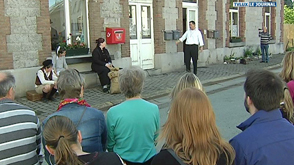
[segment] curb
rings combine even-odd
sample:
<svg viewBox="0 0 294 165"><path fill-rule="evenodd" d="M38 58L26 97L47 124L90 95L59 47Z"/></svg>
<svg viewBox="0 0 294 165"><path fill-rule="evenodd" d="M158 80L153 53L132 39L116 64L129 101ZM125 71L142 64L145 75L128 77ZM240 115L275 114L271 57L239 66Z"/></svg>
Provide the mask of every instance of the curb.
<svg viewBox="0 0 294 165"><path fill-rule="evenodd" d="M210 85L226 81L234 79L241 77L242 77L247 73L245 72L239 72L241 73L234 74L234 75L217 78L209 80L206 80L202 81L202 85L205 87L206 86L210 86ZM172 90L172 88L168 88L170 89L164 89L166 90L158 91L155 95L154 93L151 95L142 97L143 99L148 100L157 99L155 98L163 97L169 95ZM107 104L101 105L94 105L93 107L98 109L102 111L106 111L113 106L117 105L118 104L122 102L120 102L114 101L117 103L107 102ZM279 68L283 65L279 64L276 64L276 65L269 66L262 69L268 70L271 70Z"/></svg>

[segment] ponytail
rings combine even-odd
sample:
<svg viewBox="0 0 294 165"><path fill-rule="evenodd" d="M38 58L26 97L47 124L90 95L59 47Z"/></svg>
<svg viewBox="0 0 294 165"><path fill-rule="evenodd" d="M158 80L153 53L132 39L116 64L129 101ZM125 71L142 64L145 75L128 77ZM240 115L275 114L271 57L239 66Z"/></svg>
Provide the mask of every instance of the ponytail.
<svg viewBox="0 0 294 165"><path fill-rule="evenodd" d="M73 145L79 145L78 138L78 131L75 126L73 122L68 118L63 116L54 116L50 118L49 118L43 129L43 138L44 136L46 146L54 150L54 159L56 163L56 165L83 165L83 163L79 160L77 155L73 149L70 147Z"/></svg>
<svg viewBox="0 0 294 165"><path fill-rule="evenodd" d="M284 118L288 120L289 122L294 123L293 111L294 111L293 101L292 100L291 95L288 88L286 87L284 87L284 98L282 102L281 103L281 107L282 113Z"/></svg>
<svg viewBox="0 0 294 165"><path fill-rule="evenodd" d="M67 164L74 165L83 165L83 164L78 158L78 157L75 152L71 149L70 145L66 139L62 136L60 136L58 143L55 149L54 158L57 165L69 165Z"/></svg>

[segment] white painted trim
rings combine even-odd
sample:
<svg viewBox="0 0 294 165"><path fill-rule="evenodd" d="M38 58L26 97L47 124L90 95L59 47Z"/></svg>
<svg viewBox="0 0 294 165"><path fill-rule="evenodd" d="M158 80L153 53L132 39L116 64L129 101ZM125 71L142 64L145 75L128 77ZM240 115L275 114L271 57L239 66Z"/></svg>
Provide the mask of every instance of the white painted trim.
<svg viewBox="0 0 294 165"><path fill-rule="evenodd" d="M187 20L186 25L187 29L184 30L188 30L189 28L189 21L191 20L188 20L189 16L189 10L195 10L195 19L198 19L196 20L198 21L194 20L196 24L196 28L197 30L199 26L197 25L199 25L198 12L198 4L196 3L182 2L182 8L186 8L187 10L186 16Z"/></svg>
<svg viewBox="0 0 294 165"><path fill-rule="evenodd" d="M240 36L239 32L240 34L240 22L239 9L229 9L229 13L231 20L231 34L232 32L232 28L233 18L233 14L231 13L237 13L238 20L237 27L238 27L237 36L235 37L239 37Z"/></svg>
<svg viewBox="0 0 294 165"><path fill-rule="evenodd" d="M86 0L86 11L87 25L87 33L88 37L87 35L88 45L87 45L89 49L90 47L90 35L89 30L90 32L89 23L89 11L88 13L89 9L88 7L89 3L89 0Z"/></svg>
<svg viewBox="0 0 294 165"><path fill-rule="evenodd" d="M67 44L71 44L71 42L72 44L71 39L68 39L70 35L69 34L71 33L71 29L70 16L69 4L69 0L64 0L65 16L65 25L66 23L65 28L66 26L65 35L65 39L67 40Z"/></svg>

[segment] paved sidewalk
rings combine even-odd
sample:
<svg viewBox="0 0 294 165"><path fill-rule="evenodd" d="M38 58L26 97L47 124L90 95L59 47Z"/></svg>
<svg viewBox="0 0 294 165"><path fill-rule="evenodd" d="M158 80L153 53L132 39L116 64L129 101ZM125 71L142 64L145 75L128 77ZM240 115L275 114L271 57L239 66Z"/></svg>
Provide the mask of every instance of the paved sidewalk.
<svg viewBox="0 0 294 165"><path fill-rule="evenodd" d="M259 63L259 60L249 61L247 65L239 64L218 64L210 65L204 68L198 68L198 76L203 84L205 86L210 84L214 82L223 80L230 79L241 76L248 70L254 68L265 68L267 69L280 67L281 62L285 54L279 54L277 55L273 55L269 63ZM142 97L148 100L149 99L169 94L172 89L175 85L178 80L186 71L182 70L180 71L158 75L151 76L147 76L143 92ZM125 100L124 96L121 94L116 94L112 95L103 93L100 87L85 89L84 97L91 106L98 109L107 110L111 106L119 103ZM34 109L41 121L47 116L55 112L57 108L59 103L59 98L57 98L58 101L45 103L40 101L36 102L29 101L24 97L16 99L18 102Z"/></svg>

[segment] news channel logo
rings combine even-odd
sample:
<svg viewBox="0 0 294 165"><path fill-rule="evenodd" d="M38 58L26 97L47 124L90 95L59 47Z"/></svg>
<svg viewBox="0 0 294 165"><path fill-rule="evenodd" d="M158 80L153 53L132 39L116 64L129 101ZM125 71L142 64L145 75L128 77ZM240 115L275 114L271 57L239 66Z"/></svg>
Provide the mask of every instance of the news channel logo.
<svg viewBox="0 0 294 165"><path fill-rule="evenodd" d="M277 5L277 3L275 2L233 2L233 7L276 7Z"/></svg>

